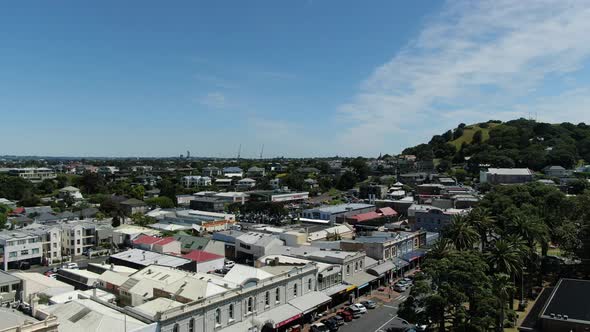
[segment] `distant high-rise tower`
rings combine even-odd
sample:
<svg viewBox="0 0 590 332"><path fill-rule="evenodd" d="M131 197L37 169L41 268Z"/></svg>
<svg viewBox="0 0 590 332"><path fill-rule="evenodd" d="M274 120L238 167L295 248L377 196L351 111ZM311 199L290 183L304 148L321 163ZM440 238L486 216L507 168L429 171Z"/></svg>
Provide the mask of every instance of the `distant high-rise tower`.
<svg viewBox="0 0 590 332"><path fill-rule="evenodd" d="M190 159L190 152L191 151L187 150L187 155L186 153L187 159Z"/></svg>

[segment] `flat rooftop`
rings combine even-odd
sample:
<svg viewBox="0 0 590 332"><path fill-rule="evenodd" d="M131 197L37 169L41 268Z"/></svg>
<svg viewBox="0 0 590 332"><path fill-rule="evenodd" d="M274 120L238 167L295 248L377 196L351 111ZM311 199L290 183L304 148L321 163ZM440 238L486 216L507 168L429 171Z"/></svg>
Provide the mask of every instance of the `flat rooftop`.
<svg viewBox="0 0 590 332"><path fill-rule="evenodd" d="M131 262L145 266L154 264L166 266L175 267L181 266L191 262L191 260L180 257L169 255L162 254L155 252L138 249L132 249L124 251L110 256L113 258Z"/></svg>
<svg viewBox="0 0 590 332"><path fill-rule="evenodd" d="M587 300L590 298L590 280L568 279L561 279L553 291L542 313L543 318L552 318L550 314L559 315L567 315L569 320L576 320L590 323L590 301Z"/></svg>

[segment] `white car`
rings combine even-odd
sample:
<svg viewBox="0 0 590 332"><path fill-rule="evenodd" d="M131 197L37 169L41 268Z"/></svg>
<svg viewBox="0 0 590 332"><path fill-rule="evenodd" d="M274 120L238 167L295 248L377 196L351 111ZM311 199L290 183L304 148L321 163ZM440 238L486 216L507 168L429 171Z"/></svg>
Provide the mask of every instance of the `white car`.
<svg viewBox="0 0 590 332"><path fill-rule="evenodd" d="M367 311L366 307L359 303L354 304L350 305L353 306L360 310L361 314L363 314L367 313Z"/></svg>
<svg viewBox="0 0 590 332"><path fill-rule="evenodd" d="M79 267L77 263L69 262L71 263L64 263L62 267L66 269L79 269Z"/></svg>
<svg viewBox="0 0 590 332"><path fill-rule="evenodd" d="M224 265L224 269L227 270L229 270L235 266L235 262L231 261L226 261Z"/></svg>

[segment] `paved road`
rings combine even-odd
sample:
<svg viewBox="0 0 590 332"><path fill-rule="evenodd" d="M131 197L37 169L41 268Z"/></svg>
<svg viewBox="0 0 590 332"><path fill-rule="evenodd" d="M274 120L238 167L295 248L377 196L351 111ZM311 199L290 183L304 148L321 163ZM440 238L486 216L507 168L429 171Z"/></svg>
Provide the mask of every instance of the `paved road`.
<svg viewBox="0 0 590 332"><path fill-rule="evenodd" d="M109 257L103 256L95 257L91 259L87 259L85 256L81 256L77 258L74 258L73 262L75 262L78 264L79 268L84 269L87 267L88 263L100 263L107 260L106 259ZM35 266L30 268L29 270L25 270L24 272L33 272L44 273L49 270L50 270L55 267L59 267L63 264L60 263L48 266Z"/></svg>
<svg viewBox="0 0 590 332"><path fill-rule="evenodd" d="M409 291L402 294L395 300L389 303L379 303L378 308L370 310L360 318L346 323L339 330L339 332L356 332L360 331L365 332L378 332L391 321L397 318L397 312L399 304L403 302L409 293Z"/></svg>

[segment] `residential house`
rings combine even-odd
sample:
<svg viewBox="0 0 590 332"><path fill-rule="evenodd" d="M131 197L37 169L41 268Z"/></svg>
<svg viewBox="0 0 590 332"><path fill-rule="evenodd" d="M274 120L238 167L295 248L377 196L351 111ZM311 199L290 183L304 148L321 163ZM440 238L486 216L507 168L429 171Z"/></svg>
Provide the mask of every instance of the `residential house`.
<svg viewBox="0 0 590 332"><path fill-rule="evenodd" d="M542 170L544 174L550 177L553 177L562 178L570 176L572 172L565 169L564 167L560 166L547 166Z"/></svg>
<svg viewBox="0 0 590 332"><path fill-rule="evenodd" d="M235 178L233 177L242 178L243 176L243 171L240 167L236 167L233 166L229 167L224 167L222 172L224 177L229 178Z"/></svg>
<svg viewBox="0 0 590 332"><path fill-rule="evenodd" d="M41 264L43 257L43 253L42 249L43 245L40 236L21 231L11 231L5 230L0 232L0 249L2 254L3 270L6 271L9 269L18 269L24 266L36 265Z"/></svg>
<svg viewBox="0 0 590 332"><path fill-rule="evenodd" d="M202 171L202 175L205 176L212 178L215 177L222 175L222 171L217 167L213 166L206 166L208 167L204 167Z"/></svg>
<svg viewBox="0 0 590 332"><path fill-rule="evenodd" d="M146 235L141 235L132 241L135 248L152 251L164 254L181 254L181 242L177 241L172 237L168 237L162 238Z"/></svg>
<svg viewBox="0 0 590 332"><path fill-rule="evenodd" d="M148 206L143 201L133 198L120 202L120 205L123 209L126 215L130 216L136 213L143 213L147 212L148 208Z"/></svg>
<svg viewBox="0 0 590 332"><path fill-rule="evenodd" d="M47 179L55 179L57 176L54 170L47 168L14 168L9 170L9 175L17 176L34 183L39 183Z"/></svg>
<svg viewBox="0 0 590 332"><path fill-rule="evenodd" d="M250 177L264 177L266 172L265 173L265 169L260 167L255 166L251 166L247 171L247 175Z"/></svg>
<svg viewBox="0 0 590 332"><path fill-rule="evenodd" d="M239 190L248 190L254 188L256 185L256 181L253 179L249 178L245 178L240 180L239 180L236 185L236 189Z"/></svg>

